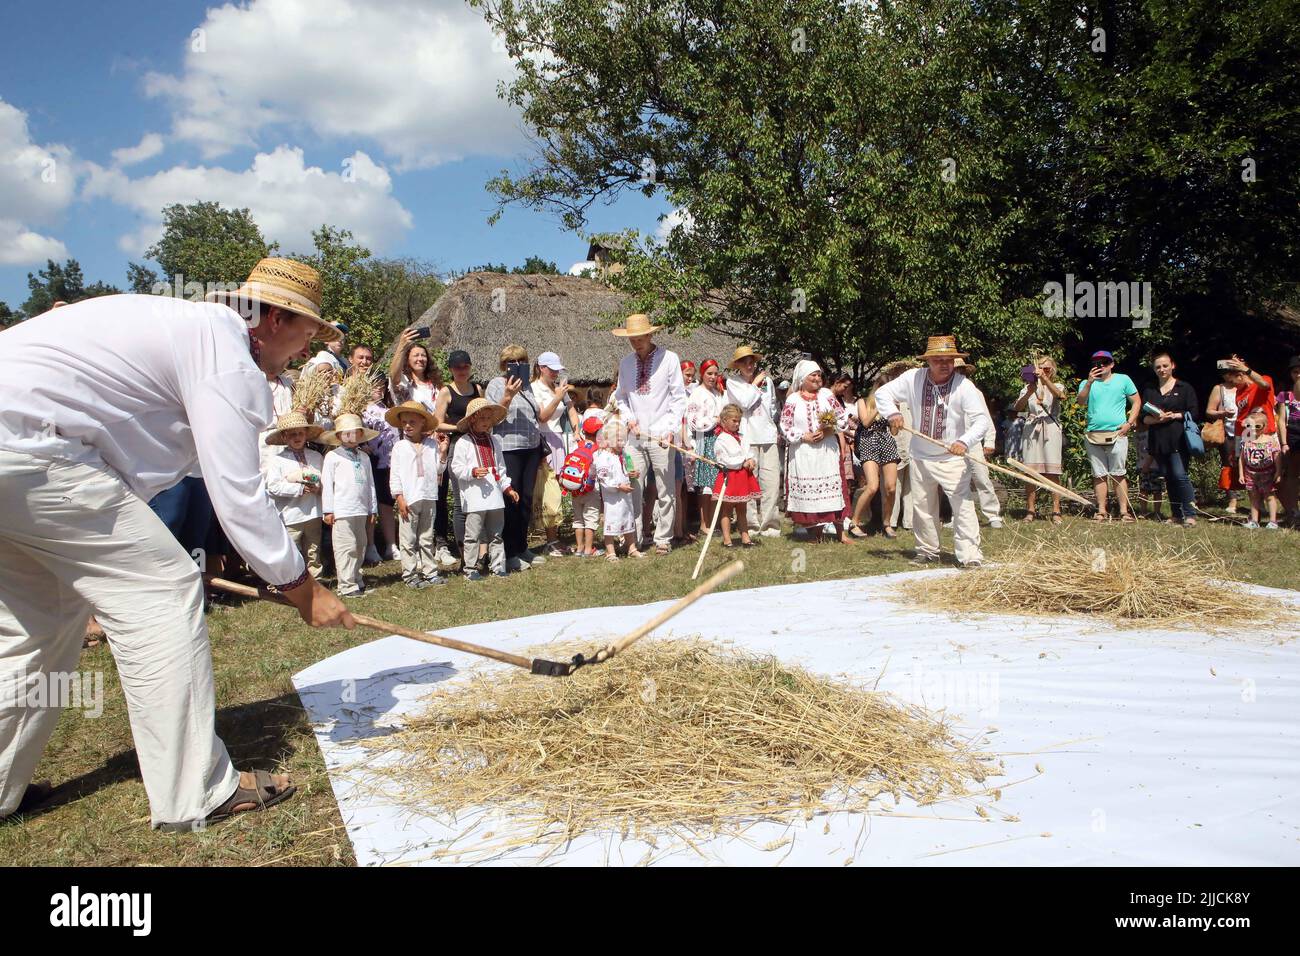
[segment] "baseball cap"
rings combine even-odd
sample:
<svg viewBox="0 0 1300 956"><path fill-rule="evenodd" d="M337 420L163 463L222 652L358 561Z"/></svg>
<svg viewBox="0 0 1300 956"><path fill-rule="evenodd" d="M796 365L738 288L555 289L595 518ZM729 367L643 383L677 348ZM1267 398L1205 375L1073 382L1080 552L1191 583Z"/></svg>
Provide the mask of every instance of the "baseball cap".
<svg viewBox="0 0 1300 956"><path fill-rule="evenodd" d="M603 426L602 420L597 416L593 415L585 419L581 425L582 431L589 436L593 436L599 433Z"/></svg>
<svg viewBox="0 0 1300 956"><path fill-rule="evenodd" d="M1105 359L1105 360L1113 363L1114 359L1111 352L1103 350L1099 350L1093 353L1092 358L1093 360L1100 359Z"/></svg>
<svg viewBox="0 0 1300 956"><path fill-rule="evenodd" d="M543 353L538 357L537 364L541 367L546 367L556 371L564 371L566 370L557 353L549 351Z"/></svg>
<svg viewBox="0 0 1300 956"><path fill-rule="evenodd" d="M468 352L463 350L453 350L448 357L448 367L470 366L472 363Z"/></svg>
<svg viewBox="0 0 1300 956"><path fill-rule="evenodd" d="M1300 366L1300 355L1296 355L1298 356L1293 356L1288 364L1288 369L1292 369Z"/></svg>

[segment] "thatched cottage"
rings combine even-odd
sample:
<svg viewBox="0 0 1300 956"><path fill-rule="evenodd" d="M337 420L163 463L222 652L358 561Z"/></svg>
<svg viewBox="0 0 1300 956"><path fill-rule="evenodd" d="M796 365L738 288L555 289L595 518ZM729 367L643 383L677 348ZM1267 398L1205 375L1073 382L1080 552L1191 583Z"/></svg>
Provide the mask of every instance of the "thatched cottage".
<svg viewBox="0 0 1300 956"><path fill-rule="evenodd" d="M547 349L559 353L568 370L570 382L576 385L608 385L614 381L619 360L630 350L626 339L612 335L608 329L618 324L608 316L625 314L624 296L598 279L582 276L524 275L474 271L452 283L414 326L430 328L429 347L445 351L465 349L475 365L475 378L484 380L496 374L499 350L512 342L526 348L532 360ZM656 333L655 342L698 364L712 357L725 366L739 341L717 329L702 328L686 334Z"/></svg>

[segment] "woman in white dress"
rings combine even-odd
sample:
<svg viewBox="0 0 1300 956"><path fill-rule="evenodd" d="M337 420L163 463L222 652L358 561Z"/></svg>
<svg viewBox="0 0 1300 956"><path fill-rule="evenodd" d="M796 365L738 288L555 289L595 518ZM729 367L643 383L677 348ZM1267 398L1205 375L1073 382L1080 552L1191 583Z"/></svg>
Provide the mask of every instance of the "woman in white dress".
<svg viewBox="0 0 1300 956"><path fill-rule="evenodd" d="M829 389L823 387L822 371L816 363L806 360L797 364L791 377L791 386L781 414L780 428L787 442L787 514L795 524L807 527L814 542L822 541L823 525L829 523L835 526L837 541L846 542L842 522L846 506L840 466L839 432L847 426L847 412ZM831 428L823 418L826 414L835 417L835 427Z"/></svg>
<svg viewBox="0 0 1300 956"><path fill-rule="evenodd" d="M710 359L700 365L700 384L690 393L686 411L686 425L694 438L694 449L697 455L710 459L714 458L713 450L720 411L726 403L720 370L717 361ZM718 472L718 467L696 458L686 482L695 488L698 496L701 528L706 528L711 524L713 508L713 488Z"/></svg>

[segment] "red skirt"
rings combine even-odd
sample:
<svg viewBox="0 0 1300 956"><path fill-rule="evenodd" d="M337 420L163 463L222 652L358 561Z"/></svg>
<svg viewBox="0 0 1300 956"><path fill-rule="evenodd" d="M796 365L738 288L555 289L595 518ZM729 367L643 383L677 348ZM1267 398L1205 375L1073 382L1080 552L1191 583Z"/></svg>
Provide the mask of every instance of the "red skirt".
<svg viewBox="0 0 1300 956"><path fill-rule="evenodd" d="M715 499L727 502L744 502L761 499L761 492L758 481L753 473L744 468L731 470L725 469L720 471L713 487L713 495Z"/></svg>

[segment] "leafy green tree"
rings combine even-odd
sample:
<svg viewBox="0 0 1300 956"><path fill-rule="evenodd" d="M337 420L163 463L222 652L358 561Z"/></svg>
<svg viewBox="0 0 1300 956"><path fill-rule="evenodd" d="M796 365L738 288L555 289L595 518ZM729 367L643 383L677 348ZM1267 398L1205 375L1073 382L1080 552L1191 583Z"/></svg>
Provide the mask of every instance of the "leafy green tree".
<svg viewBox="0 0 1300 956"><path fill-rule="evenodd" d="M414 323L441 295L445 287L431 263L411 258L370 259L363 280L363 296L369 308L381 318L381 341L385 346L391 345L401 331Z"/></svg>
<svg viewBox="0 0 1300 956"><path fill-rule="evenodd" d="M87 298L120 293L120 289L100 281L86 285L79 261L69 258L62 266L52 260L47 260L47 267L35 274L29 273L27 277L29 296L21 307L21 311L27 318L46 312L58 301L72 303Z"/></svg>
<svg viewBox="0 0 1300 956"><path fill-rule="evenodd" d="M22 319L21 313L16 312L9 307L7 303L0 301L0 328L4 328L16 323Z"/></svg>
<svg viewBox="0 0 1300 956"><path fill-rule="evenodd" d="M495 272L507 274L538 274L559 275L560 271L554 261L548 261L537 255L530 255L525 260L523 264L512 268L503 263L499 264L489 263L471 268L467 272Z"/></svg>
<svg viewBox="0 0 1300 956"><path fill-rule="evenodd" d="M278 251L278 243L268 243L247 209L225 210L219 203L201 201L190 204L174 204L163 208L163 233L159 241L146 251L146 256L159 264L166 282L198 283L205 289L208 283L239 283L246 279L257 261Z"/></svg>
<svg viewBox="0 0 1300 956"><path fill-rule="evenodd" d="M314 254L300 257L320 270L322 285L322 314L328 321L345 323L349 328L348 344L366 344L379 353L383 345L384 323L382 315L366 298L368 269L367 262L371 257L370 249L350 241L354 238L350 231L326 225L313 232Z"/></svg>
<svg viewBox="0 0 1300 956"><path fill-rule="evenodd" d="M129 289L132 293L141 294L152 294L160 281L157 272L145 266L130 261L127 271Z"/></svg>

